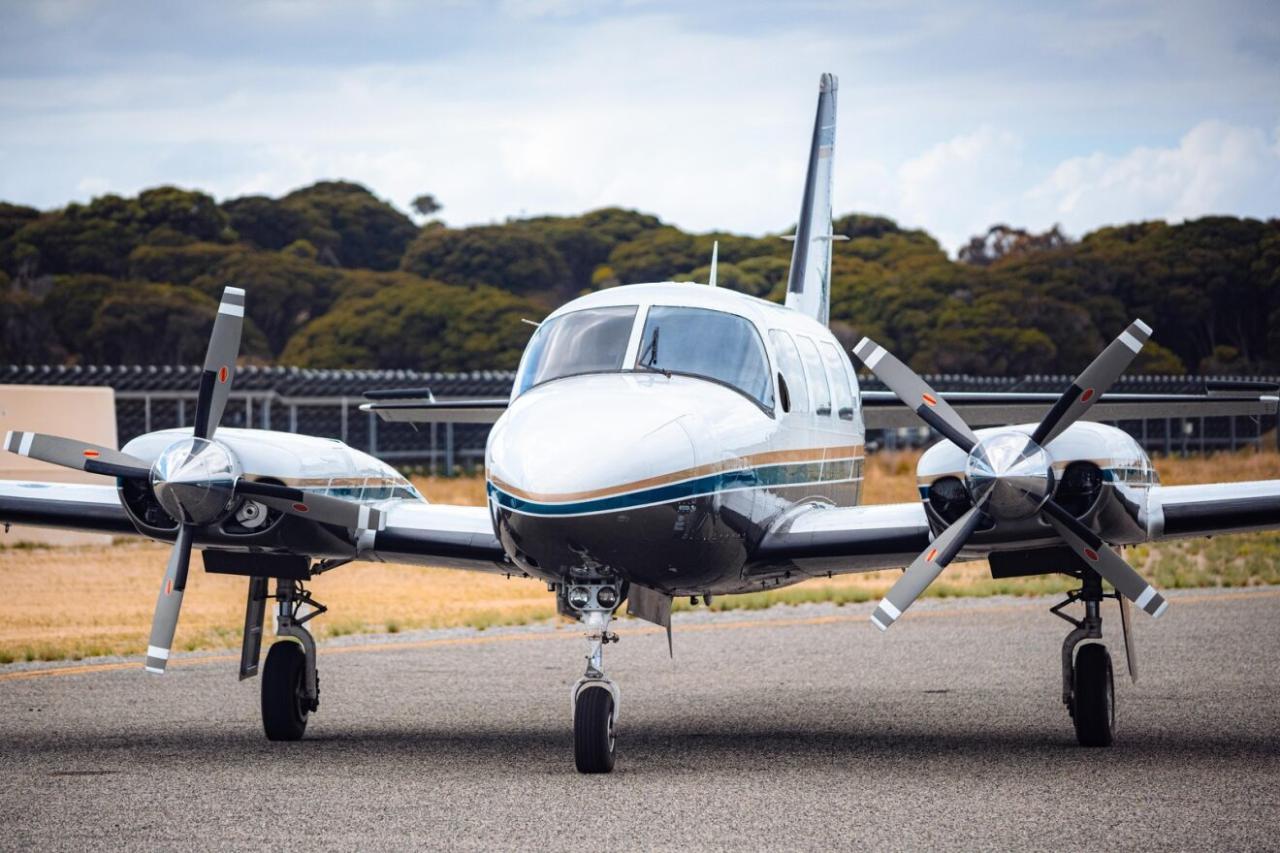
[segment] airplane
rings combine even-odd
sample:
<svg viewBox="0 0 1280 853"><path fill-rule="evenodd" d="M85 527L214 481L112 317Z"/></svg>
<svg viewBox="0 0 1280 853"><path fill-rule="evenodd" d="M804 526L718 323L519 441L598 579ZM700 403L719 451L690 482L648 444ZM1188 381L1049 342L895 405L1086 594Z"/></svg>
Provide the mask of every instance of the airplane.
<svg viewBox="0 0 1280 853"><path fill-rule="evenodd" d="M586 671L571 688L575 766L581 773L609 773L614 767L621 692L604 671L603 656L618 609L671 630L672 600L746 593L843 573L906 568L869 618L879 630L889 629L952 561L987 559L996 577L1063 573L1081 584L1051 611L1072 624L1061 651L1062 696L1081 746L1109 746L1114 737L1115 697L1112 661L1102 638L1102 602L1117 598L1130 676L1138 672L1129 629L1130 603L1158 618L1170 604L1116 550L1140 542L1280 527L1280 481L1164 487L1138 441L1099 420L1160 414L1274 414L1275 395L1108 395L1153 331L1134 320L1061 394L941 394L882 346L864 338L853 351L890 391L861 391L853 363L828 326L832 243L831 195L838 79L823 74L784 305L733 292L710 284L658 282L616 287L575 298L536 324L508 399L438 402L427 392L371 392L364 408L389 421L493 423L485 456L486 507L432 505L393 468L334 439L219 426L235 375L246 294L234 286L224 290L202 371L194 427L141 434L118 451L73 439L15 430L4 437L6 451L115 479L101 485L0 481L0 521L136 535L173 543L156 604L144 667L163 674L170 656L194 547L202 551L205 571L249 578L240 677L258 675L266 604L274 600L277 638L260 669L263 732L273 742L301 739L319 700L315 642L305 624L325 611L304 586L311 577L355 561L434 565L542 579L556 598L558 611L583 623L587 642ZM888 425L910 411L942 437L918 462L919 501L885 505L860 505L867 425ZM1063 609L1077 601L1084 609L1078 620Z"/></svg>

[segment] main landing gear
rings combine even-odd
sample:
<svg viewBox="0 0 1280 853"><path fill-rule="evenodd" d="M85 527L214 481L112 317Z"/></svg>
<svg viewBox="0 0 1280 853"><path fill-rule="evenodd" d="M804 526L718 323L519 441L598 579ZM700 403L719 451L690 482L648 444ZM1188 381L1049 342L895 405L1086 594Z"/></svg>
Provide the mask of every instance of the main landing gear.
<svg viewBox="0 0 1280 853"><path fill-rule="evenodd" d="M1100 576L1088 568L1082 573L1082 589L1069 593L1066 600L1052 608L1051 612L1072 624L1074 628L1065 638L1062 649L1063 701L1071 715L1079 744L1088 747L1107 747L1113 743L1116 717L1113 668L1110 653L1103 644L1083 641L1102 639L1100 604L1105 597L1116 597L1120 602L1130 676L1137 680L1126 609L1127 602L1116 593L1104 594ZM1085 607L1084 619L1077 620L1062 612L1063 608L1077 601L1083 602Z"/></svg>
<svg viewBox="0 0 1280 853"><path fill-rule="evenodd" d="M603 674L603 647L619 638L607 629L620 600L617 582L576 583L567 590L561 586L560 594L566 597L570 612L574 612L585 627L588 644L587 666L583 677L576 682L571 693L574 723L574 752L576 768L580 773L609 773L614 769L616 750L615 730L618 718L620 696L618 687Z"/></svg>
<svg viewBox="0 0 1280 853"><path fill-rule="evenodd" d="M277 604L277 636L285 638L274 643L269 650L262 673L261 694L261 709L264 731L268 739L274 741L296 741L303 737L310 713L318 708L319 692L315 640L303 624L325 611L297 581L282 579L277 581L275 600ZM252 613L254 588L251 584L250 607ZM259 588L265 594L265 578ZM249 630L247 625L246 638L248 643Z"/></svg>

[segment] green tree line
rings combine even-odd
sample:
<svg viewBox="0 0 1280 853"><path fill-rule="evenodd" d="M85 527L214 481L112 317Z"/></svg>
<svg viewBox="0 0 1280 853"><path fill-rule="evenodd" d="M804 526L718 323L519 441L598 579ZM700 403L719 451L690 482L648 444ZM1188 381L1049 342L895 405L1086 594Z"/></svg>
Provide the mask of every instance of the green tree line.
<svg viewBox="0 0 1280 853"><path fill-rule="evenodd" d="M521 319L537 320L569 298L597 289L645 281L706 281L713 242L719 241L719 285L777 301L784 297L791 245L778 234L753 237L723 233L689 234L649 214L612 207L573 216L544 216L455 229L433 219L421 225L359 184L327 180L277 198L250 196L219 202L203 192L166 186L126 198L111 194L48 212L0 201L0 360L11 363L195 363L201 361L220 292L227 283L245 287L250 294L243 352L254 361L316 367L452 370L514 367L532 328ZM868 333L923 371L994 375L1077 371L1134 316L1151 322L1157 333L1137 366L1146 373L1280 371L1280 222L1217 216L1173 224L1157 221L1102 228L1073 241L1056 228L1041 235L998 224L950 258L933 237L883 217L855 213L838 218L834 231L850 239L835 245L832 282L832 328L848 345ZM421 195L413 205L422 218L441 209L434 195Z"/></svg>

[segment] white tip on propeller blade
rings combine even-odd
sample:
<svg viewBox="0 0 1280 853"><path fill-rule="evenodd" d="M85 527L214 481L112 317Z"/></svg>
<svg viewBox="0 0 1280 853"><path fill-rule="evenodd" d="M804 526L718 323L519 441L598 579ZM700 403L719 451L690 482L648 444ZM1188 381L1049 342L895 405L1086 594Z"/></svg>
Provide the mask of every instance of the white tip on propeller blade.
<svg viewBox="0 0 1280 853"><path fill-rule="evenodd" d="M129 454L80 440L23 431L8 431L5 436L3 447L8 451L26 457L69 468L113 476L147 478L149 471L148 463Z"/></svg>
<svg viewBox="0 0 1280 853"><path fill-rule="evenodd" d="M917 374L884 348L865 336L852 351L905 405L914 410L921 419L966 452L970 451L977 443L977 437L954 409Z"/></svg>

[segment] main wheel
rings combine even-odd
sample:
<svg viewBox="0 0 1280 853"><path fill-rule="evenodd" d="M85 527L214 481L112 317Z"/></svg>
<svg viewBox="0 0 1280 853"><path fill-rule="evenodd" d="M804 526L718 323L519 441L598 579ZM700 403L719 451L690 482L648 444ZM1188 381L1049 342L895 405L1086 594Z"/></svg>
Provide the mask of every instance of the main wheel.
<svg viewBox="0 0 1280 853"><path fill-rule="evenodd" d="M607 688L596 686L588 686L579 693L575 704L574 729L575 762L578 771L582 773L607 773L612 771L615 761L615 739L613 729L613 696Z"/></svg>
<svg viewBox="0 0 1280 853"><path fill-rule="evenodd" d="M1112 745L1115 721L1115 708L1113 670L1110 656L1104 645L1091 643L1081 647L1076 658L1073 676L1073 721L1079 744L1088 747L1105 747Z"/></svg>
<svg viewBox="0 0 1280 853"><path fill-rule="evenodd" d="M261 696L262 721L267 739L274 741L294 741L302 738L308 721L309 705L306 695L306 662L304 650L297 642L279 641L271 646L262 673Z"/></svg>

